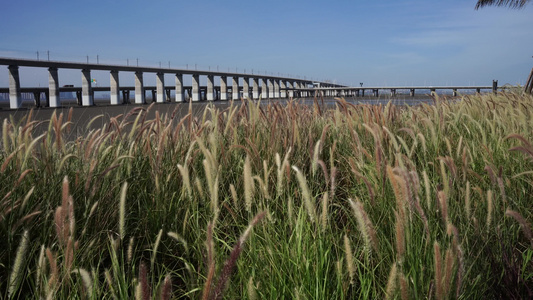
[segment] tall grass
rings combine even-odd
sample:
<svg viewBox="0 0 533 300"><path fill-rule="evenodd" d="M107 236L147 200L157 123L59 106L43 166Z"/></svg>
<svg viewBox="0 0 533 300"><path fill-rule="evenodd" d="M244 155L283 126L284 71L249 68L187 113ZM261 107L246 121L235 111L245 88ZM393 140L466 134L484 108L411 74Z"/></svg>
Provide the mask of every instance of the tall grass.
<svg viewBox="0 0 533 300"><path fill-rule="evenodd" d="M2 120L2 142L0 153L0 298L91 299L111 298L118 299L136 298L272 299L285 298L316 299L509 298L533 298L533 203L533 97L502 92L496 95L472 95L457 101L435 98L435 103L410 107L352 104L339 98L334 108L295 102L265 104L244 100L221 110L208 104L201 114L191 111L146 117L153 106L135 108L129 114L111 117L100 129L90 129L73 139L71 135L71 115L54 115L46 122L34 120L31 112L18 122L14 118ZM43 135L36 134L38 128L46 128Z"/></svg>

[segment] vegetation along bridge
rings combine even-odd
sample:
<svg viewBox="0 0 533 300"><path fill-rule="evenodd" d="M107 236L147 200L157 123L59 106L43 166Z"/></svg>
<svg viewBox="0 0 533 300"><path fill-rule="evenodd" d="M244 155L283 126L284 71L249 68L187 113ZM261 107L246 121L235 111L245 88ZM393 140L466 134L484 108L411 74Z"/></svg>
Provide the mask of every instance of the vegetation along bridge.
<svg viewBox="0 0 533 300"><path fill-rule="evenodd" d="M9 88L0 88L0 94L9 94L10 109L19 109L22 105L22 93L33 94L36 105L40 106L41 95L45 94L46 106L55 107L61 107L61 92L75 92L79 104L85 106L94 106L94 91L110 91L110 105L116 105L130 103L130 92L134 91L134 101L137 105L146 103L146 91L151 90L155 102L171 102L171 90L175 91L174 102L184 102L187 96L191 101L206 101L248 98L257 99L277 99L298 97L323 96L327 97L344 96L364 96L365 91L371 91L374 96L378 96L380 90L390 90L391 95L395 95L397 90L409 90L412 97L416 90L427 90L434 91L442 89L453 90L455 95L458 90L465 89L470 90L474 89L478 92L483 89L496 90L498 82L494 81L492 86L433 87L350 87L327 82L304 80L295 78L246 73L148 67L52 61L5 58L0 58L0 65L8 66L9 78ZM28 67L47 68L49 73L49 87L21 87L19 72L19 67ZM58 69L76 69L81 70L81 87L67 86L60 87ZM91 85L91 74L93 70L110 72L110 87L97 87ZM135 72L135 86L119 86L119 72ZM156 87L144 86L143 73L156 73ZM164 74L175 74L175 86L165 86ZM192 86L184 86L183 81L183 75L192 75ZM207 76L207 86L200 86L200 76ZM219 85L215 86L214 76L220 77ZM228 85L228 77L232 78L231 85Z"/></svg>

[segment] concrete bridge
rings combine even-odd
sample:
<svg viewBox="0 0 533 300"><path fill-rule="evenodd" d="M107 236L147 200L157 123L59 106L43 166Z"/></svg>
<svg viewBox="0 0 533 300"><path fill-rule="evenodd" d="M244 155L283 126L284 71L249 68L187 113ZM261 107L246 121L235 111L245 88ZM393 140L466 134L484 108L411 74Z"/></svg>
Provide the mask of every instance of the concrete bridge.
<svg viewBox="0 0 533 300"><path fill-rule="evenodd" d="M423 90L431 92L435 92L443 90L451 91L453 96L457 96L459 91L475 91L480 94L482 90L489 90L496 93L498 89L498 81L494 79L491 86L407 86L403 87L399 86L381 87L316 87L312 89L306 89L304 90L317 92L320 91L322 95L344 97L364 97L366 92L368 96L377 97L381 96L380 91L387 91L391 97L397 96L398 92L402 91L405 93L409 92L409 96L414 97L416 90Z"/></svg>
<svg viewBox="0 0 533 300"><path fill-rule="evenodd" d="M323 87L343 87L335 84L286 77L232 72L206 71L183 69L162 68L83 63L5 58L0 58L0 65L8 65L9 79L9 88L0 88L0 93L9 93L10 109L20 108L22 104L22 93L31 93L35 95L36 105L40 104L41 95L45 94L46 104L51 107L61 107L60 92L76 92L79 105L88 106L94 105L94 91L110 91L110 105L117 105L129 102L130 90L135 92L134 101L138 104L146 103L146 91L151 90L156 102L171 102L171 90L175 91L174 102L184 102L186 94L193 101L205 100L209 101L247 98L258 99L272 99L313 96L314 89L310 87L314 84ZM49 88L21 88L21 83L19 75L19 67L30 67L47 68L49 73ZM66 86L60 87L58 69L76 69L81 70L81 87ZM110 87L92 87L91 82L91 73L94 70L110 71ZM120 87L119 72L135 72L135 87ZM144 87L144 73L156 73L156 87ZM175 84L171 87L165 85L164 74L175 74ZM192 86L184 86L183 81L183 75L192 75ZM207 86L200 86L200 76L207 76ZM220 77L220 86L215 86L214 77ZM229 77L233 78L229 85L228 81Z"/></svg>
<svg viewBox="0 0 533 300"><path fill-rule="evenodd" d="M374 97L380 97L380 91L389 91L391 96L396 96L397 91L409 91L410 96L415 97L415 90L424 90L434 92L438 90L451 90L455 96L458 90L474 90L478 93L482 90L498 90L497 81L493 81L492 86L424 86L402 87L350 87L325 82L305 80L287 77L233 72L206 71L183 69L163 68L68 62L4 58L0 57L0 65L8 66L9 78L9 88L0 88L0 95L9 93L10 109L17 109L22 106L23 94L33 94L36 106L41 106L41 99L44 94L45 101L43 106L56 107L62 106L60 92L70 92L75 93L78 104L84 106L94 106L94 91L110 91L110 105L117 105L132 102L129 95L134 92L134 104L146 104L146 92L151 90L153 102L172 102L171 92L174 91L174 102L183 102L187 98L192 101L237 100L243 98L260 99L276 99L320 96L329 97L358 97L365 96L365 92L370 93ZM19 67L28 67L47 68L49 73L49 87L22 87L19 75ZM67 86L60 87L58 69L76 69L81 70L81 87ZM110 87L94 87L91 83L91 74L93 70L110 72ZM135 72L135 86L120 86L119 72ZM144 86L144 73L155 73L156 79L156 86ZM175 74L175 82L174 86L166 86L164 80L164 74ZM183 81L183 75L192 75L192 86L184 86ZM200 76L207 77L207 86L200 86ZM215 77L219 77L220 84L215 86ZM228 82L229 77L233 78Z"/></svg>

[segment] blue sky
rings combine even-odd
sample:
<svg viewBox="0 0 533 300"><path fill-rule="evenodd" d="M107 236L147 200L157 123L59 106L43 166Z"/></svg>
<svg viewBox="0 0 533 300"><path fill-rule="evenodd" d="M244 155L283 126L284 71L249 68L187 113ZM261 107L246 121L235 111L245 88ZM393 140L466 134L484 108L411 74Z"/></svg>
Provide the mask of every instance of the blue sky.
<svg viewBox="0 0 533 300"><path fill-rule="evenodd" d="M314 79L329 80L348 85L357 85L362 81L366 85L490 85L494 78L501 84L524 84L533 65L533 3L521 10L493 7L474 10L476 0L353 1L276 0L266 1L200 1L165 0L143 1L96 0L86 1L1 0L0 56L36 58L38 50L41 59L47 57L48 50L52 60L85 61L87 54L94 63L97 54L101 63L132 64L138 57L140 65L157 65L193 68L196 63L198 69L226 69L286 74ZM21 68L22 86L47 85L49 80L45 69ZM82 78L78 71L60 71L60 84L80 84ZM0 86L8 86L7 66L0 66ZM94 76L109 86L109 73L95 72ZM128 73L121 82L133 81L133 75ZM147 85L153 80L145 78Z"/></svg>

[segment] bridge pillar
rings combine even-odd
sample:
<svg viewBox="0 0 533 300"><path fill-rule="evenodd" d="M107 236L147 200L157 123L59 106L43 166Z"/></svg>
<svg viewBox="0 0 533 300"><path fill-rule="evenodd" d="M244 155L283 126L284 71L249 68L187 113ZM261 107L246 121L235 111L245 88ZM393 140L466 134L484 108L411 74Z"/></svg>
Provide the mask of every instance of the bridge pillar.
<svg viewBox="0 0 533 300"><path fill-rule="evenodd" d="M207 78L207 94L206 92L207 101L213 101L215 97L214 96L214 75L208 75Z"/></svg>
<svg viewBox="0 0 533 300"><path fill-rule="evenodd" d="M274 86L273 79L267 79L268 91L268 97L269 99L273 99L274 97Z"/></svg>
<svg viewBox="0 0 533 300"><path fill-rule="evenodd" d="M260 99L259 98L259 79L257 77L253 77L252 79L253 91L253 95L252 95L254 100Z"/></svg>
<svg viewBox="0 0 533 300"><path fill-rule="evenodd" d="M248 77L243 77L243 89L242 98L247 99L251 98L250 97L249 77L248 79Z"/></svg>
<svg viewBox="0 0 533 300"><path fill-rule="evenodd" d="M379 89L373 89L373 93L374 97L379 97Z"/></svg>
<svg viewBox="0 0 533 300"><path fill-rule="evenodd" d="M118 105L120 101L120 97L119 78L119 71L117 70L114 70L110 71L110 104L113 105Z"/></svg>
<svg viewBox="0 0 533 300"><path fill-rule="evenodd" d="M456 97L457 95L457 89L453 89L453 94L452 92L453 97Z"/></svg>
<svg viewBox="0 0 533 300"><path fill-rule="evenodd" d="M239 77L235 76L233 76L232 79L232 99L235 100L239 100L240 98L239 81Z"/></svg>
<svg viewBox="0 0 533 300"><path fill-rule="evenodd" d="M262 99L266 99L268 98L268 94L267 81L265 78L261 78L261 97Z"/></svg>
<svg viewBox="0 0 533 300"><path fill-rule="evenodd" d="M34 102L36 107L41 107L40 99L41 97L41 92L33 92Z"/></svg>
<svg viewBox="0 0 533 300"><path fill-rule="evenodd" d="M183 75L181 74L176 74L175 77L175 97L176 97L175 101L178 102L184 102L184 94L183 79Z"/></svg>
<svg viewBox="0 0 533 300"><path fill-rule="evenodd" d="M280 98L280 85L279 80L276 79L272 81L274 81L274 98Z"/></svg>
<svg viewBox="0 0 533 300"><path fill-rule="evenodd" d="M415 89L410 89L410 96L413 97L415 96Z"/></svg>
<svg viewBox="0 0 533 300"><path fill-rule="evenodd" d="M227 76L220 76L220 100L224 100L224 101L228 100L227 83Z"/></svg>
<svg viewBox="0 0 533 300"><path fill-rule="evenodd" d="M391 96L396 96L396 89L391 89Z"/></svg>
<svg viewBox="0 0 533 300"><path fill-rule="evenodd" d="M171 102L171 89L164 89L164 90L166 94L166 96L165 101L167 102Z"/></svg>
<svg viewBox="0 0 533 300"><path fill-rule="evenodd" d="M287 84L288 89L289 87L288 96L291 100L294 96L294 82L288 81Z"/></svg>
<svg viewBox="0 0 533 300"><path fill-rule="evenodd" d="M192 101L197 102L195 101L200 101L200 89L199 74L193 74L192 77Z"/></svg>
<svg viewBox="0 0 533 300"><path fill-rule="evenodd" d="M51 67L47 70L49 70L49 97L46 98L49 99L50 107L58 107L61 105L60 98L59 88L58 73L58 69L53 67Z"/></svg>
<svg viewBox="0 0 533 300"><path fill-rule="evenodd" d="M284 99L287 98L287 92L286 87L287 89L286 81L284 80L280 80L280 89L281 87L280 97Z"/></svg>
<svg viewBox="0 0 533 300"><path fill-rule="evenodd" d="M478 93L479 94L481 90L479 89L481 88L476 88L476 93Z"/></svg>
<svg viewBox="0 0 533 300"><path fill-rule="evenodd" d="M82 72L82 105L85 106L93 106L94 104L94 100L91 83L90 69L83 69Z"/></svg>
<svg viewBox="0 0 533 300"><path fill-rule="evenodd" d="M21 90L20 86L19 71L19 67L17 66L11 65L8 67L9 73L9 90L10 108L13 109L17 109L21 107L22 103Z"/></svg>
<svg viewBox="0 0 533 300"><path fill-rule="evenodd" d="M159 72L157 73L156 74L156 89L157 93L156 98L156 102L161 103L165 102L164 80L164 73L160 72Z"/></svg>
<svg viewBox="0 0 533 300"><path fill-rule="evenodd" d="M143 80L143 72L139 71L135 71L135 103L138 104L145 104L146 102L144 87Z"/></svg>
<svg viewBox="0 0 533 300"><path fill-rule="evenodd" d="M130 91L128 90L122 90L122 104L128 104L130 103L129 98Z"/></svg>

